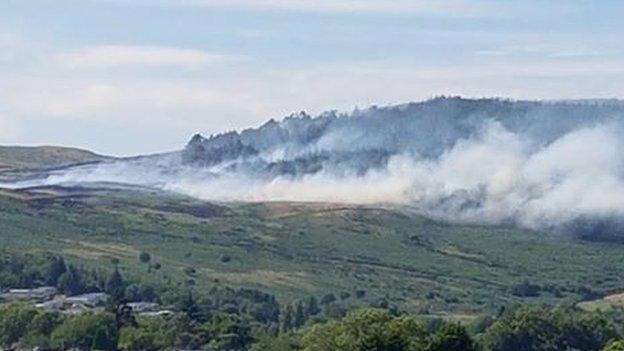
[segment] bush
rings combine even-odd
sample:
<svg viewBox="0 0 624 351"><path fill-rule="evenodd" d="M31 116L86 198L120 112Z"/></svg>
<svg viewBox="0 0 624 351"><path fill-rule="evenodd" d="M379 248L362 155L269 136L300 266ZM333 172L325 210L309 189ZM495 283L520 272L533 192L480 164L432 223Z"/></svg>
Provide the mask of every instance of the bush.
<svg viewBox="0 0 624 351"><path fill-rule="evenodd" d="M533 284L527 281L525 281L512 287L511 293L519 297L535 297L539 296L541 289L539 285Z"/></svg>
<svg viewBox="0 0 624 351"><path fill-rule="evenodd" d="M38 311L35 307L21 302L18 302L0 306L0 345L9 346L14 343L18 342L30 329L30 326Z"/></svg>
<svg viewBox="0 0 624 351"><path fill-rule="evenodd" d="M571 350L598 351L610 340L616 338L618 334L614 326L601 315L569 309L557 311L550 311L541 307L531 307L521 309L495 323L488 329L483 338L483 345L486 350L501 351L548 350Z"/></svg>
<svg viewBox="0 0 624 351"><path fill-rule="evenodd" d="M68 317L52 334L52 341L55 346L63 349L78 348L76 349L87 350L93 349L100 350L116 350L118 338L116 321L114 315L107 313L84 312L80 314Z"/></svg>
<svg viewBox="0 0 624 351"><path fill-rule="evenodd" d="M608 344L602 351L624 351L624 341L619 340L617 341L613 341Z"/></svg>
<svg viewBox="0 0 624 351"><path fill-rule="evenodd" d="M427 348L427 351L472 351L476 350L475 344L467 332L465 328L458 323L454 323L450 324L447 324L440 329L432 338Z"/></svg>
<svg viewBox="0 0 624 351"><path fill-rule="evenodd" d="M139 255L139 261L142 263L149 263L151 260L151 255L148 253L144 251L142 251Z"/></svg>
<svg viewBox="0 0 624 351"><path fill-rule="evenodd" d="M409 317L403 316L394 316L387 311L374 309L367 309L350 313L342 320L314 326L302 337L303 350L307 351L336 350L391 350L404 351L422 349L426 344L426 334L422 325Z"/></svg>

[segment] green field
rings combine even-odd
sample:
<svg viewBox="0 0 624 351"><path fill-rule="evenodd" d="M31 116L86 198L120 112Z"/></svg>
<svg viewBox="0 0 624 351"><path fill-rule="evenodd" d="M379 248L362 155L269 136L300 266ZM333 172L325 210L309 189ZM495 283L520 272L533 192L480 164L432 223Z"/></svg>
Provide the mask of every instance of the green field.
<svg viewBox="0 0 624 351"><path fill-rule="evenodd" d="M10 146L0 146L0 171L13 171L51 168L91 162L102 161L109 157L102 156L89 151L73 148L48 146L32 147Z"/></svg>
<svg viewBox="0 0 624 351"><path fill-rule="evenodd" d="M273 293L284 300L305 296L332 293L356 304L366 304L385 299L412 313L466 318L517 303L555 303L565 300L577 301L592 295L616 291L624 286L623 250L619 245L590 242L516 229L460 225L437 222L411 213L404 208L360 206L318 203L238 203L214 204L168 193L144 190L77 189L51 187L18 191L0 190L0 246L11 252L54 252L88 266L108 267L113 257L119 259L125 274L147 281L193 282L199 288L208 287L215 283L256 288ZM141 251L151 253L153 263L161 263L162 270L150 270L137 259Z"/></svg>

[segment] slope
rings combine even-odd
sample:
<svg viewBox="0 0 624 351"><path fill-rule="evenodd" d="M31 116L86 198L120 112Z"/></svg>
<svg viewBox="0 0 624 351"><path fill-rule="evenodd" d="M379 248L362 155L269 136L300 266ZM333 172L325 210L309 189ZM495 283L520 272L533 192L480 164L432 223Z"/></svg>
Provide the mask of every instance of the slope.
<svg viewBox="0 0 624 351"><path fill-rule="evenodd" d="M13 146L0 146L0 171L6 171L27 170L49 168L69 166L70 165L104 160L108 158L89 151L73 148L50 146L31 147Z"/></svg>
<svg viewBox="0 0 624 351"><path fill-rule="evenodd" d="M57 252L88 266L99 267L109 265L112 259L119 260L125 273L154 282L193 285L202 290L216 283L257 288L274 293L283 299L332 293L353 304L377 304L387 302L419 314L434 315L471 316L514 303L556 303L565 299L580 300L624 288L624 266L615 264L621 259L621 248L617 245L582 241L516 229L459 225L433 221L411 213L407 208L316 203L209 203L165 192L123 189L45 187L17 191L3 190L0 194L0 246L14 252ZM138 255L144 251L150 253L153 264L158 263L161 268L156 270L138 262Z"/></svg>

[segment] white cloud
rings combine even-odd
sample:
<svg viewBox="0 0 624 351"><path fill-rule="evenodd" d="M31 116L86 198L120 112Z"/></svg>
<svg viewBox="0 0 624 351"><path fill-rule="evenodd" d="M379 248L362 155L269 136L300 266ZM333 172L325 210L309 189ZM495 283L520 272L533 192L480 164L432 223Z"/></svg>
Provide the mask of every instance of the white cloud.
<svg viewBox="0 0 624 351"><path fill-rule="evenodd" d="M467 60L453 64L441 62L429 63L418 61L350 61L289 64L260 65L255 61L193 49L147 46L106 45L66 50L34 45L15 63L0 67L0 106L7 122L34 121L32 129L37 129L37 121L58 121L58 125L72 126L74 121L95 122L105 125L127 125L149 136L154 130L170 132L185 136L195 132L219 132L229 129L253 126L269 118L280 118L294 111L305 110L313 114L329 109L349 110L356 106L364 107L374 104L389 104L424 99L438 94L473 96L500 96L516 98L552 98L619 97L624 89L624 61L612 58L574 56L566 58L490 56L473 61ZM154 140L137 148L139 152L159 151L163 141ZM63 136L58 136L59 143L64 143Z"/></svg>
<svg viewBox="0 0 624 351"><path fill-rule="evenodd" d="M267 69L251 79L246 78L227 83L239 85L239 89L253 95L256 99L272 106L273 117L304 109L315 114L331 108L347 110L357 106L366 107L372 104L390 104L429 98L435 95L450 94L476 97L493 96L532 99L586 98L591 97L622 97L620 91L624 91L624 60L595 60L591 59L515 61L502 58L485 62L467 62L455 65L427 65L420 63L382 61L376 62L346 62L330 64L320 64L294 68Z"/></svg>
<svg viewBox="0 0 624 351"><path fill-rule="evenodd" d="M155 127L167 126L174 129L194 124L198 128L208 124L216 129L221 117L242 116L251 112L254 105L246 102L242 95L235 92L221 90L216 86L192 81L144 78L118 77L111 79L85 79L77 76L72 79L51 77L41 79L16 81L11 82L12 89L0 95L8 107L18 115L39 116L69 120L73 119L99 121L125 121L138 124L151 123ZM0 91L3 90L0 82Z"/></svg>
<svg viewBox="0 0 624 351"><path fill-rule="evenodd" d="M108 72L95 76L79 71L65 70L58 74L52 66L33 76L7 75L0 83L0 97L5 108L14 115L42 116L53 118L145 122L168 128L212 132L255 125L271 117L279 118L294 111L306 110L314 114L329 109L349 110L356 106L364 107L374 104L391 104L422 99L441 94L454 94L468 96L499 96L519 98L552 98L616 97L624 90L624 62L616 60L568 59L564 60L516 61L502 60L484 63L466 63L454 66L426 65L417 63L381 61L373 62L347 62L286 67L238 66L231 70L226 69L211 73L209 77L190 74L177 77L154 75L139 75L135 71Z"/></svg>
<svg viewBox="0 0 624 351"><path fill-rule="evenodd" d="M282 10L307 12L356 14L361 13L398 15L407 14L440 15L455 17L468 17L482 15L489 11L487 7L465 0L163 0L167 4L225 8L257 10Z"/></svg>
<svg viewBox="0 0 624 351"><path fill-rule="evenodd" d="M55 54L53 59L60 65L71 68L111 68L129 66L151 67L170 66L179 66L189 68L199 67L208 65L219 64L229 61L232 58L218 53L212 53L199 50L173 47L151 46L109 45L102 45L83 48L74 51Z"/></svg>
<svg viewBox="0 0 624 351"><path fill-rule="evenodd" d="M456 18L508 17L528 16L539 17L547 15L564 16L578 12L585 0L570 0L562 3L533 0L520 2L484 0L161 0L157 2L145 0L134 0L132 4L141 3L149 5L160 4L171 6L194 6L210 8L225 8L243 10L261 11L272 10L314 13L383 15L402 16L426 16ZM106 0L121 3L128 0Z"/></svg>

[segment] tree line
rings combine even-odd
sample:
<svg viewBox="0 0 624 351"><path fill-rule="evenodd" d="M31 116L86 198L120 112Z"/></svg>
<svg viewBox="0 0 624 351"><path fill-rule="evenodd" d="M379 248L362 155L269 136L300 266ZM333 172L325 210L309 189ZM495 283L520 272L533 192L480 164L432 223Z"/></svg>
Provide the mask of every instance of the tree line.
<svg viewBox="0 0 624 351"><path fill-rule="evenodd" d="M221 284L202 290L187 285L163 284L154 286L125 278L115 263L110 269L93 270L67 263L62 257L51 255L5 255L0 257L0 285L4 287L35 287L45 285L57 286L63 293L105 292L112 296L105 311L89 311L78 314L69 314L35 308L32 304L21 302L0 304L0 348L35 347L45 350L174 350L178 349L252 351L358 351L363 350L414 351L525 351L543 350L624 351L624 310L616 309L605 312L585 312L571 305L555 307L538 306L502 309L495 315L478 317L471 322L460 323L406 314L385 300L381 300L366 308L354 308L343 303L351 295L344 292L337 297L330 293L321 297L311 296L280 304L275 296L253 289L235 289ZM155 301L173 313L148 316L137 314L126 308L129 301ZM367 292L358 289L353 298L362 298ZM139 261L150 262L144 254Z"/></svg>

